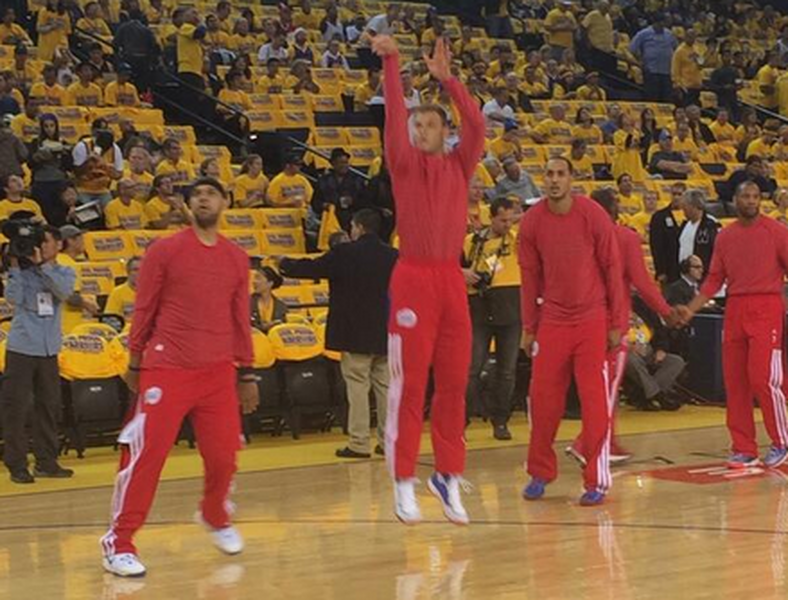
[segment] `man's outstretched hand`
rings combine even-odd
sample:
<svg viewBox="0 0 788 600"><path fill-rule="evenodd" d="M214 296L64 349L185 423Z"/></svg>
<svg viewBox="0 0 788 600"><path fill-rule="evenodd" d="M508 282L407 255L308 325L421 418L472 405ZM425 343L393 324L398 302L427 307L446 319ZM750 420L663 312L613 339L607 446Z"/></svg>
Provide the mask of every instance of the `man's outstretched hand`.
<svg viewBox="0 0 788 600"><path fill-rule="evenodd" d="M396 41L392 36L386 35L376 35L371 40L371 48L375 54L381 57L397 54L398 52L398 47Z"/></svg>
<svg viewBox="0 0 788 600"><path fill-rule="evenodd" d="M440 82L444 82L452 77L451 68L451 53L444 38L441 37L436 40L435 48L431 58L427 52L423 53L423 58L428 68L431 75Z"/></svg>

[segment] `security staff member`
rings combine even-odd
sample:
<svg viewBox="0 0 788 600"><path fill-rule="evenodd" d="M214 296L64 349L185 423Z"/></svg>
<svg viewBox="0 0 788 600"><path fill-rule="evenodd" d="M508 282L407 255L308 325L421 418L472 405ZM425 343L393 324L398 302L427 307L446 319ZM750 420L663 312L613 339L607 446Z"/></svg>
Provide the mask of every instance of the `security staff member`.
<svg viewBox="0 0 788 600"><path fill-rule="evenodd" d="M467 283L473 332L472 361L466 398L469 412L480 405L481 373L489 357L491 340L495 341L496 370L492 382L491 405L485 408L492 421L494 438L501 440L511 440L507 425L510 415L522 329L520 313L520 271L517 258L516 234L512 227L515 219L515 207L513 201L506 198L498 198L491 203L491 225L465 239L463 272Z"/></svg>

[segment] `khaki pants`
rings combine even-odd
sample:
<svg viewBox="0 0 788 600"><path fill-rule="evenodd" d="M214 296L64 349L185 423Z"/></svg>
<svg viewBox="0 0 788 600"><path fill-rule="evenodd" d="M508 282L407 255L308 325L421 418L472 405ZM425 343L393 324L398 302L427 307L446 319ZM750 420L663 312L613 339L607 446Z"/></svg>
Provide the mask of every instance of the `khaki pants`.
<svg viewBox="0 0 788 600"><path fill-rule="evenodd" d="M343 377L346 383L349 407L348 423L349 437L348 447L355 452L370 453L370 418L369 397L370 387L374 392L377 410L377 442L383 447L384 441L385 423L389 377L388 362L385 356L351 353L343 352L341 360L341 368Z"/></svg>

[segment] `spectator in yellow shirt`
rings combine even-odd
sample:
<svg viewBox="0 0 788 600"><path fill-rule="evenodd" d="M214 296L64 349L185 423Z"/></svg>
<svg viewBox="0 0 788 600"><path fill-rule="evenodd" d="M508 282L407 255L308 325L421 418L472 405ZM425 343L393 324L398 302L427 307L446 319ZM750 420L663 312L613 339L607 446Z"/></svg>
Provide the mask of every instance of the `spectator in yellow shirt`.
<svg viewBox="0 0 788 600"><path fill-rule="evenodd" d="M574 139L583 139L590 145L598 145L603 143L603 134L600 128L594 122L590 110L586 107L582 107L578 109L575 120L575 124L572 128L571 132Z"/></svg>
<svg viewBox="0 0 788 600"><path fill-rule="evenodd" d="M94 316L101 311L93 296L81 294L82 282L77 271L77 279L73 294L68 299L64 308L62 322L62 330L64 334L68 334L76 326L82 322L84 316ZM57 263L77 270L78 262L84 261L85 243L83 232L77 227L69 224L61 227L62 249L57 256Z"/></svg>
<svg viewBox="0 0 788 600"><path fill-rule="evenodd" d="M528 65L525 70L524 79L523 83L520 86L520 90L526 93L532 99L549 98L549 91L546 85L540 78L538 68L532 65Z"/></svg>
<svg viewBox="0 0 788 600"><path fill-rule="evenodd" d="M77 70L78 81L70 85L67 89L67 104L71 106L96 107L100 107L104 105L103 93L101 87L94 83L97 73L95 67L89 63L81 63Z"/></svg>
<svg viewBox="0 0 788 600"><path fill-rule="evenodd" d="M355 88L354 93L354 107L356 111L363 110L367 110L369 104L373 97L382 96L380 86L382 78L380 69L371 66L367 73L367 82Z"/></svg>
<svg viewBox="0 0 788 600"><path fill-rule="evenodd" d="M202 76L204 64L204 53L202 45L207 31L205 26L201 24L199 15L195 7L186 7L183 13L183 22L178 29L176 34L177 44L178 74L188 76L184 79L190 84L202 89L204 85L204 80Z"/></svg>
<svg viewBox="0 0 788 600"><path fill-rule="evenodd" d="M118 184L118 197L108 203L104 210L105 222L107 229L112 230L116 229L131 230L137 230L144 229L147 225L147 219L144 213L143 205L135 199L136 183L130 179L121 179Z"/></svg>
<svg viewBox="0 0 788 600"><path fill-rule="evenodd" d="M219 92L218 98L221 103L217 103L217 112L223 122L225 128L238 137L244 137L248 134L250 127L249 119L243 114L251 110L253 106L249 96L241 89L243 74L238 71L230 70L225 77L226 87ZM234 112L230 107L239 112Z"/></svg>
<svg viewBox="0 0 788 600"><path fill-rule="evenodd" d="M580 86L576 93L577 100L605 102L607 99L606 91L599 86L599 74L596 72L592 72L587 75L585 85Z"/></svg>
<svg viewBox="0 0 788 600"><path fill-rule="evenodd" d="M279 94L290 91L297 81L293 81L291 77L280 72L281 61L277 58L271 57L266 64L266 74L261 77L256 86L256 93Z"/></svg>
<svg viewBox="0 0 788 600"><path fill-rule="evenodd" d="M111 41L112 37L112 31L107 23L101 15L101 8L98 2L90 1L84 5L84 12L85 16L77 21L77 27L105 40ZM93 40L87 36L83 36L83 39Z"/></svg>
<svg viewBox="0 0 788 600"><path fill-rule="evenodd" d="M154 177L150 170L151 168L151 157L149 152L144 145L135 145L127 150L128 168L124 169L123 178L133 181L136 185L134 198L138 201L143 204L147 201L150 195Z"/></svg>
<svg viewBox="0 0 788 600"><path fill-rule="evenodd" d="M504 130L503 134L492 141L489 147L489 151L496 159L500 161L509 156L514 156L519 162L522 158L521 147L519 133L519 128L516 122L509 121L504 124Z"/></svg>
<svg viewBox="0 0 788 600"><path fill-rule="evenodd" d="M778 109L777 81L780 76L781 57L778 51L773 50L768 53L768 62L764 66L760 68L756 76L759 89L759 102L761 106L773 111Z"/></svg>
<svg viewBox="0 0 788 600"><path fill-rule="evenodd" d="M15 10L9 7L3 10L2 24L0 22L0 44L8 46L16 46L20 44L32 45L31 39L22 27L16 23L16 17Z"/></svg>
<svg viewBox="0 0 788 600"><path fill-rule="evenodd" d="M649 229L652 217L658 208L659 198L659 192L652 190L646 190L643 195L643 209L622 219L624 224L636 230L639 234L644 242L648 241L649 237Z"/></svg>
<svg viewBox="0 0 788 600"><path fill-rule="evenodd" d="M257 49L259 45L257 38L250 32L250 24L248 19L241 17L236 21L232 35L229 40L229 48L239 56L251 56Z"/></svg>
<svg viewBox="0 0 788 600"><path fill-rule="evenodd" d="M565 119L566 113L564 105L559 103L553 103L549 107L550 118L544 120L535 127L531 135L537 143L544 144L570 144L572 137L572 125Z"/></svg>
<svg viewBox="0 0 788 600"><path fill-rule="evenodd" d="M489 227L491 220L490 207L485 200L485 184L475 175L471 180L469 187L468 200L468 216L467 233L477 233L485 227Z"/></svg>
<svg viewBox="0 0 788 600"><path fill-rule="evenodd" d="M141 103L137 90L134 84L130 81L132 73L131 68L127 65L122 65L118 67L117 76L117 80L107 84L104 93L105 102L106 106L114 107L118 106L133 107L139 107Z"/></svg>
<svg viewBox="0 0 788 600"><path fill-rule="evenodd" d="M550 47L550 56L556 60L561 60L564 50L568 48L573 48L574 44L574 34L577 28L577 22L571 11L572 4L571 0L559 0L558 7L552 9L547 15L544 21L544 28L546 32L546 40Z"/></svg>
<svg viewBox="0 0 788 600"><path fill-rule="evenodd" d="M229 191L234 188L234 183L231 183L224 180L222 168L218 159L214 157L205 159L200 165L199 170L199 177L210 177L220 182L225 189Z"/></svg>
<svg viewBox="0 0 788 600"><path fill-rule="evenodd" d="M313 193L313 188L309 181L300 171L303 162L300 156L292 155L285 159L284 171L278 175L272 180L268 190L269 201L272 206L282 208L302 208L307 206L311 201Z"/></svg>
<svg viewBox="0 0 788 600"><path fill-rule="evenodd" d="M246 159L241 169L239 177L235 181L234 199L237 206L241 208L255 208L264 206L267 202L267 194L269 186L269 181L263 172L263 158L256 154L251 154Z"/></svg>
<svg viewBox="0 0 788 600"><path fill-rule="evenodd" d="M217 16L213 14L206 15L206 34L205 39L206 47L213 51L230 49L231 37L229 33L220 28L220 22Z"/></svg>
<svg viewBox="0 0 788 600"><path fill-rule="evenodd" d="M684 37L684 41L678 46L673 54L671 66L671 76L674 84L681 96L681 104L685 106L691 104L699 104L703 78L701 69L703 62L699 49L696 45L696 32L692 29L686 29Z"/></svg>
<svg viewBox="0 0 788 600"><path fill-rule="evenodd" d="M717 112L715 120L708 126L715 138L715 140L718 144L729 145L735 145L735 134L736 130L729 120L729 111L725 108L720 108Z"/></svg>
<svg viewBox="0 0 788 600"><path fill-rule="evenodd" d="M221 0L217 3L216 10L216 16L219 29L228 34L232 31L232 4L226 0Z"/></svg>
<svg viewBox="0 0 788 600"><path fill-rule="evenodd" d="M745 160L751 156L758 156L765 160L772 160L775 155L777 138L779 131L779 122L775 119L768 119L765 123L760 137L756 138L747 145Z"/></svg>
<svg viewBox="0 0 788 600"><path fill-rule="evenodd" d="M30 212L43 221L44 220L41 208L38 203L30 199L24 198L25 185L23 179L16 175L8 175L3 183L5 199L0 202L0 221L7 219L15 212L24 211Z"/></svg>
<svg viewBox="0 0 788 600"><path fill-rule="evenodd" d="M573 139L571 144L570 155L569 157L572 163L573 169L573 178L578 181L590 180L594 180L594 172L592 160L587 153L587 142L583 139Z"/></svg>
<svg viewBox="0 0 788 600"><path fill-rule="evenodd" d="M149 228L156 229L181 229L190 222L191 214L184 201L183 196L175 191L172 177L168 175L159 175L154 178L153 185L152 197L144 206L145 215L147 219Z"/></svg>
<svg viewBox="0 0 788 600"><path fill-rule="evenodd" d="M69 14L64 5L54 0L46 0L46 4L38 13L36 24L36 28L38 35L38 59L47 62L52 62L56 54L56 51L68 48L68 37L72 31L72 26Z"/></svg>
<svg viewBox="0 0 788 600"><path fill-rule="evenodd" d="M644 210L644 204L640 194L635 191L633 178L627 172L618 177L617 181L619 205L620 213L628 217Z"/></svg>
<svg viewBox="0 0 788 600"><path fill-rule="evenodd" d="M126 282L115 287L111 292L108 298L104 312L106 314L110 314L119 315L123 317L126 324L130 323L132 319L136 294L136 287L140 269L141 257L134 257L129 259L126 265L127 278Z"/></svg>
<svg viewBox="0 0 788 600"><path fill-rule="evenodd" d="M690 128L688 122L682 121L676 125L676 134L673 143L673 150L684 153L688 159L693 162L698 162L700 155L700 147L694 139Z"/></svg>
<svg viewBox="0 0 788 600"><path fill-rule="evenodd" d="M165 158L158 165L156 169L156 175L170 175L174 184L176 189L186 187L191 181L195 179L195 171L193 165L183 158L183 150L179 141L174 138L168 138L163 142L162 149Z"/></svg>
<svg viewBox="0 0 788 600"><path fill-rule="evenodd" d="M68 94L66 89L57 82L57 70L54 65L48 64L43 69L42 73L43 77L43 81L34 83L31 87L30 92L30 98L37 98L41 100L41 104L45 106L65 106L68 102Z"/></svg>

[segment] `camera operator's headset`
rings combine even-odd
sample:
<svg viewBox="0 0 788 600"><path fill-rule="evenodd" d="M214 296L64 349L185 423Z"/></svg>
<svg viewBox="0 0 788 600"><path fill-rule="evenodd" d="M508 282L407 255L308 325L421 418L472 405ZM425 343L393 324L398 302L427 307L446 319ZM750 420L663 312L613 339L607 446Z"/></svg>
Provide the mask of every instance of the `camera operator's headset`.
<svg viewBox="0 0 788 600"><path fill-rule="evenodd" d="M483 251L485 243L490 239L489 235L491 230L488 226L473 235L471 249L469 255L468 266L474 270L474 272L478 272L477 268L479 261L483 256ZM509 234L502 236L501 243L495 253L495 260L490 267L490 283L491 283L497 271L498 266L502 257L509 254Z"/></svg>

